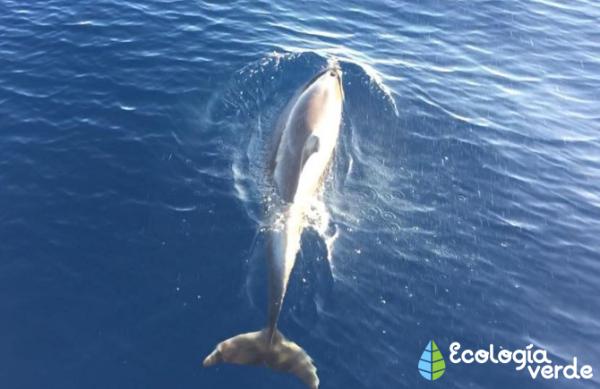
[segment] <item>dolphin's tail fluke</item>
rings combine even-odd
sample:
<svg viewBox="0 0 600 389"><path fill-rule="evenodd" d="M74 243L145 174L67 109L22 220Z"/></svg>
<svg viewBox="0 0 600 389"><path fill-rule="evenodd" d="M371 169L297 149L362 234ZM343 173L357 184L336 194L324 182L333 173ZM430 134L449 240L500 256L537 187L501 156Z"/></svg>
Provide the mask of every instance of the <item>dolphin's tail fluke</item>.
<svg viewBox="0 0 600 389"><path fill-rule="evenodd" d="M211 366L223 362L236 364L259 365L263 364L276 370L290 373L295 375L311 389L317 389L319 382L315 367L309 355L295 343L288 340L276 329L270 341L269 331L265 329L261 331L247 333L236 336L219 343L211 354L204 359L203 366Z"/></svg>

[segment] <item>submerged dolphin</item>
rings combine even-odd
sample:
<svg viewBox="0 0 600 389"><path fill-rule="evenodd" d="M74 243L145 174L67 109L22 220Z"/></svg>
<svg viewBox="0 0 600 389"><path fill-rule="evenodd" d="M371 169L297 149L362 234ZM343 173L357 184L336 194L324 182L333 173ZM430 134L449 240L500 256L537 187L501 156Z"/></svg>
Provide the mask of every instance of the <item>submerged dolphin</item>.
<svg viewBox="0 0 600 389"><path fill-rule="evenodd" d="M296 93L281 115L277 125L277 141L272 163L272 179L276 190L284 205L271 216L271 229L268 246L269 268L269 309L267 327L259 331L242 334L219 343L214 350L204 361L204 366L210 366L220 362L241 364L266 365L274 369L294 374L312 389L316 389L320 383L310 356L301 347L285 338L277 329L277 323L286 291L289 278L299 250L305 215L313 199L321 186L335 148L340 128L344 95L339 67L335 65L321 72Z"/></svg>

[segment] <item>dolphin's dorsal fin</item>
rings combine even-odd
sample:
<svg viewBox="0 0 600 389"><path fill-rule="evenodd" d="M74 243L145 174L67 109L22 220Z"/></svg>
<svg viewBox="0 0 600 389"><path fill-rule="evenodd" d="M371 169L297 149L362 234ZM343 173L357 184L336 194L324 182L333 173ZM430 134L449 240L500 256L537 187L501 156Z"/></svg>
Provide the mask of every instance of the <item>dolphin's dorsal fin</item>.
<svg viewBox="0 0 600 389"><path fill-rule="evenodd" d="M308 138L304 146L302 154L302 159L301 168L303 168L305 163L311 155L319 151L320 144L319 137L313 134L311 134Z"/></svg>

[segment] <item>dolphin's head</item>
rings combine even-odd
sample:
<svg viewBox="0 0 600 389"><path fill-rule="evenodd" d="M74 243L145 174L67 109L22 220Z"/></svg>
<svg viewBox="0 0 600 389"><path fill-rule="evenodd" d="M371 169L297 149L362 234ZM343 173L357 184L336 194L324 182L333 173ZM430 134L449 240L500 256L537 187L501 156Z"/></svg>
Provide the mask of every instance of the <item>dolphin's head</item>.
<svg viewBox="0 0 600 389"><path fill-rule="evenodd" d="M304 91L312 90L315 91L327 92L328 97L332 97L339 103L343 102L344 96L342 81L342 72L339 64L335 62L319 73L304 86Z"/></svg>
<svg viewBox="0 0 600 389"><path fill-rule="evenodd" d="M335 64L325 69L319 73L310 81L306 85L302 94L302 98L306 111L306 117L311 124L310 127L315 127L316 122L326 119L331 114L335 114L340 115L344 99L344 95L342 81L342 72L338 65Z"/></svg>
<svg viewBox="0 0 600 389"><path fill-rule="evenodd" d="M343 102L344 98L344 95L342 81L342 72L340 67L338 63L337 62L330 66L327 70L330 78L335 78L335 88L338 93L338 99Z"/></svg>

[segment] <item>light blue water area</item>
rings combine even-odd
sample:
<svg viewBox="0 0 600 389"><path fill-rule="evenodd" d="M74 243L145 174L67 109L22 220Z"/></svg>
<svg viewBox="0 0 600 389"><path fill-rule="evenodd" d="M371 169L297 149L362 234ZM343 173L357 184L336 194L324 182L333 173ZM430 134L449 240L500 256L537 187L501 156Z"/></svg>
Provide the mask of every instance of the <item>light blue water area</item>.
<svg viewBox="0 0 600 389"><path fill-rule="evenodd" d="M307 231L281 316L280 329L309 352L318 368L322 388L408 388L437 385L449 388L593 388L599 384L600 283L600 5L594 1L236 1L232 2L168 1L1 1L0 10L0 386L8 388L303 388L294 377L264 369L230 366L203 369L200 362L219 340L264 326L266 312L264 254L265 163L275 120L295 91L335 57L341 62L346 97L342 129L333 167L325 186L330 232L338 231L329 268L325 241L315 231ZM513 350L532 344L547 350L554 363L567 364L574 358L595 368L592 381L534 380L512 365L452 364L447 349L454 340L471 349L488 348L490 343ZM417 367L423 349L433 338L447 361L444 376L432 383L422 378Z"/></svg>

